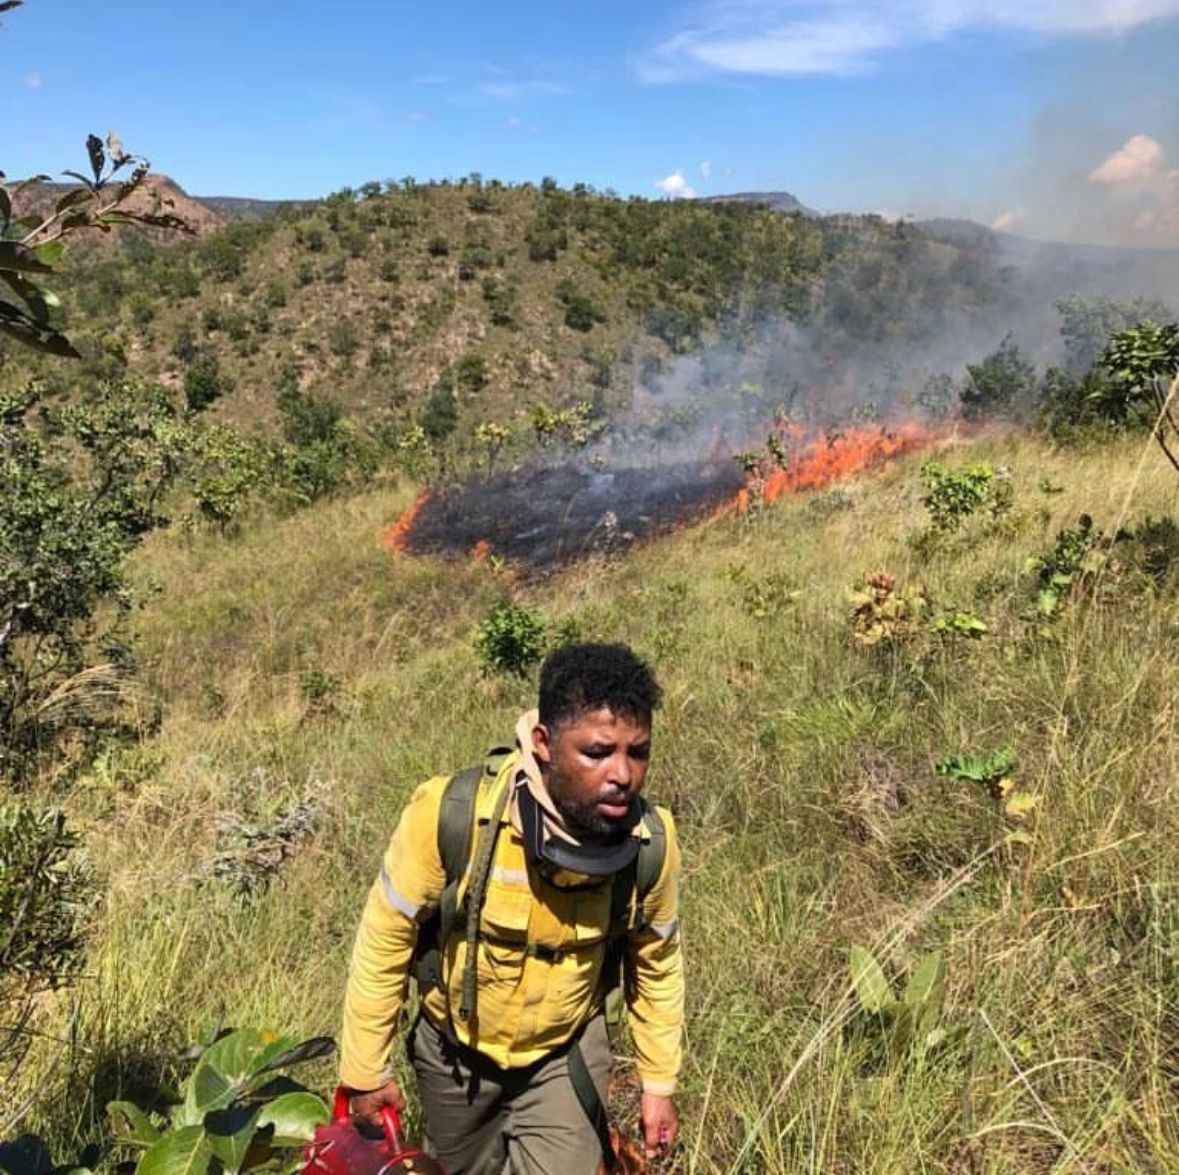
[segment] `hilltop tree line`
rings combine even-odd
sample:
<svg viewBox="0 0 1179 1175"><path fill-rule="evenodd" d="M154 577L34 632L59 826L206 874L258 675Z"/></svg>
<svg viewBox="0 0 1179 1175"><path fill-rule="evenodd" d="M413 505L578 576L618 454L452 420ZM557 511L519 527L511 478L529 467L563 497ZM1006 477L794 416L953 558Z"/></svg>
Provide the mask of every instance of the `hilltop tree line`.
<svg viewBox="0 0 1179 1175"><path fill-rule="evenodd" d="M985 242L945 245L908 226L871 217L817 218L776 213L753 205L622 200L579 185L565 191L549 180L510 188L474 175L456 183L376 182L167 247L131 229L121 253L76 267L62 283L54 321L77 342L87 376L110 379L136 376L183 388L193 408L219 401L218 415L277 433L281 391L288 388L337 402L343 414L385 433L424 425L434 441L459 433L448 447L471 450L476 424L519 425L537 403L555 411L589 399L603 414L621 406L635 381L654 380L675 358L712 345L747 347L769 325L785 320L806 326L830 352L867 343L920 342L938 336L956 316L995 313L1006 299L1003 269ZM42 363L33 369L51 392L67 381L64 374ZM10 358L5 381L22 381L30 367Z"/></svg>

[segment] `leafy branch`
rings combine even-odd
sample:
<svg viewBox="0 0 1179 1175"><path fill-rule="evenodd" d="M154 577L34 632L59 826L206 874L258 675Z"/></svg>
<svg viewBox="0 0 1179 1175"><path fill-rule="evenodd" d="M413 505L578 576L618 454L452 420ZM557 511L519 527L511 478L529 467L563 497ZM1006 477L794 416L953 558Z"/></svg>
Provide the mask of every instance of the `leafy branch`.
<svg viewBox="0 0 1179 1175"><path fill-rule="evenodd" d="M91 133L86 142L91 174L68 170L62 173L77 182L58 198L50 211L19 210L19 199L51 178L43 173L11 184L0 170L0 280L15 297L0 298L0 332L41 352L76 358L78 353L64 333L51 323L52 312L60 303L56 295L43 284L45 279L56 274L70 236L87 228L109 233L117 224L136 224L177 231L192 231L183 219L168 210L172 201L145 187L150 165L145 158L127 153L113 130L104 141ZM127 207L131 198L142 190L152 195L152 204L144 210ZM17 6L20 0L0 2L0 13Z"/></svg>

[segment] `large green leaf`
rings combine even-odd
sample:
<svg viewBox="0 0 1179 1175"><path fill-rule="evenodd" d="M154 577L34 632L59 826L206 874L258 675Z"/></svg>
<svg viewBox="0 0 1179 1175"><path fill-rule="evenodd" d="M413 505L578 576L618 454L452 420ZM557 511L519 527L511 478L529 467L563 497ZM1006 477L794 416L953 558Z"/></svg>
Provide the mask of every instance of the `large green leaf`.
<svg viewBox="0 0 1179 1175"><path fill-rule="evenodd" d="M877 1016L887 1007L895 1002L891 989L881 967L872 954L866 949L854 944L850 950L850 958L852 982L861 1006L865 1012Z"/></svg>
<svg viewBox="0 0 1179 1175"><path fill-rule="evenodd" d="M305 1061L330 1056L335 1052L337 1046L333 1038L324 1036L307 1039L291 1047L287 1047L270 1057L271 1048L267 1050L268 1055L265 1063L260 1066L258 1072L271 1071ZM289 1042L289 1038L281 1038L275 1045Z"/></svg>
<svg viewBox="0 0 1179 1175"><path fill-rule="evenodd" d="M242 1170L256 1130L261 1109L251 1109L240 1106L233 1106L227 1109L209 1113L204 1121L210 1147L230 1175L235 1175Z"/></svg>
<svg viewBox="0 0 1179 1175"><path fill-rule="evenodd" d="M246 1078L261 1071L269 1061L291 1047L294 1042L292 1038L266 1033L254 1028L247 1028L234 1031L224 1036L209 1047L202 1056L201 1062L213 1065L236 1085L244 1082Z"/></svg>
<svg viewBox="0 0 1179 1175"><path fill-rule="evenodd" d="M139 1146L147 1147L159 1140L160 1132L144 1112L132 1103L125 1101L115 1101L108 1104L106 1108L113 1135L121 1142Z"/></svg>
<svg viewBox="0 0 1179 1175"><path fill-rule="evenodd" d="M36 247L37 258L46 266L55 267L65 254L66 250L66 243L60 239L55 240L48 241Z"/></svg>
<svg viewBox="0 0 1179 1175"><path fill-rule="evenodd" d="M933 1028L941 1014L945 991L946 972L944 958L940 952L932 952L922 958L909 980L904 993L904 1003L914 1014L918 1034L925 1034Z"/></svg>
<svg viewBox="0 0 1179 1175"><path fill-rule="evenodd" d="M148 1149L137 1164L136 1175L206 1175L214 1157L203 1125L192 1125L167 1133Z"/></svg>
<svg viewBox="0 0 1179 1175"><path fill-rule="evenodd" d="M308 1092L297 1092L282 1095L263 1107L258 1118L258 1127L273 1126L274 1132L273 1145L294 1144L312 1140L316 1126L330 1121L330 1112L322 1099Z"/></svg>
<svg viewBox="0 0 1179 1175"><path fill-rule="evenodd" d="M205 1113L225 1108L231 1104L236 1094L236 1087L230 1079L203 1056L189 1079L185 1101L186 1116L189 1122L199 1122Z"/></svg>
<svg viewBox="0 0 1179 1175"><path fill-rule="evenodd" d="M253 1076L281 1067L284 1063L283 1058L294 1050L297 1043L295 1038L290 1036L279 1036L271 1032L260 1032L256 1030L248 1030L253 1032L256 1041L249 1059L247 1076Z"/></svg>
<svg viewBox="0 0 1179 1175"><path fill-rule="evenodd" d="M279 1054L292 1044L289 1038L268 1038L253 1028L234 1031L213 1043L201 1056L189 1081L185 1105L200 1113L227 1108L250 1084L250 1080L271 1057Z"/></svg>

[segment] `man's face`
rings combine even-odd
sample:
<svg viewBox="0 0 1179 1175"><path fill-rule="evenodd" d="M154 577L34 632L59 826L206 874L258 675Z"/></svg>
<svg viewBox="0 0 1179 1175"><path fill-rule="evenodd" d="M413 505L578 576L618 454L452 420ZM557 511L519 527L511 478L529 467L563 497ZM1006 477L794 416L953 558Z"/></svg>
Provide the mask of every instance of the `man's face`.
<svg viewBox="0 0 1179 1175"><path fill-rule="evenodd" d="M533 730L533 749L544 773L551 798L573 834L591 840L613 840L626 833L631 826L633 808L645 780L652 737L649 725L630 717L616 715L607 707L583 712L575 720L563 722L552 730L539 723Z"/></svg>

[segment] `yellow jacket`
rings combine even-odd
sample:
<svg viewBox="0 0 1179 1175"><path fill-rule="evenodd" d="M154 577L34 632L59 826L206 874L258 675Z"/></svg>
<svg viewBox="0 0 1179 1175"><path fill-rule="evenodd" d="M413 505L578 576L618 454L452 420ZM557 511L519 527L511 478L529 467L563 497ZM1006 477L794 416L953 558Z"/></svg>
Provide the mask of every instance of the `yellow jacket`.
<svg viewBox="0 0 1179 1175"><path fill-rule="evenodd" d="M602 938L610 922L611 878L562 877L561 883L580 882L578 889L561 888L543 880L527 859L523 843L506 812L502 817L480 922L477 1006L469 1025L450 1013L459 1006L466 949L461 933L453 933L443 952L445 992L433 988L422 995L422 1007L432 1021L503 1068L528 1066L563 1044L601 1007L600 973L605 953ZM446 883L437 837L440 801L448 779L440 775L419 786L404 810L367 900L356 939L346 992L341 1040L340 1081L354 1090L374 1089L388 1080L388 1055L407 994L410 965L419 926L437 905ZM662 872L643 902L646 929L628 937L626 996L639 1073L645 1092L672 1094L682 1059L683 973L678 920L679 849L670 812L660 807L667 842ZM482 781L476 800L476 820L488 821L498 791L526 766L519 750L507 759L492 782ZM550 950L526 955L524 944L538 944Z"/></svg>

